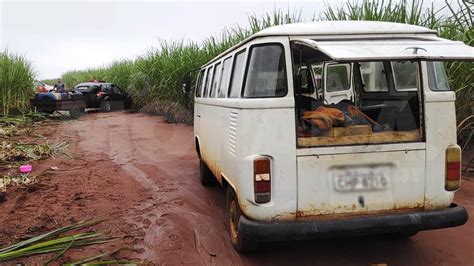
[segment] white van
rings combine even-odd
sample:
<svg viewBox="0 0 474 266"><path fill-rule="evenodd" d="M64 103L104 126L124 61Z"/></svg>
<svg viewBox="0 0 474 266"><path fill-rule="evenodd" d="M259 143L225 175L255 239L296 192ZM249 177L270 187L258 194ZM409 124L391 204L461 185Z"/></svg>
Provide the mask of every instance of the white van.
<svg viewBox="0 0 474 266"><path fill-rule="evenodd" d="M456 140L455 94L449 87L442 61L474 61L474 49L462 43L439 38L433 30L417 26L385 22L337 21L293 24L268 28L253 35L215 58L201 68L195 88L194 131L196 149L200 160L201 184L210 185L216 179L227 191L227 204L230 234L234 247L240 251L254 249L259 242L343 235L374 234L396 234L410 236L419 231L459 226L469 219L466 209L453 203L454 192L460 187L461 152Z"/></svg>

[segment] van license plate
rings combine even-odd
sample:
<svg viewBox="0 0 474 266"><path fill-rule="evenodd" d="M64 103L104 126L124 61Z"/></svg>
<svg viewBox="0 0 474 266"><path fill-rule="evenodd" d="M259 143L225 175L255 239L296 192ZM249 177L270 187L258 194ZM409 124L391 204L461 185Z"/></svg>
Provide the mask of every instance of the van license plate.
<svg viewBox="0 0 474 266"><path fill-rule="evenodd" d="M381 167L379 168L371 168L349 169L336 169L333 173L335 186L335 190L343 192L352 191L364 191L381 190L389 188L390 184L390 179L389 175L390 171L390 167Z"/></svg>

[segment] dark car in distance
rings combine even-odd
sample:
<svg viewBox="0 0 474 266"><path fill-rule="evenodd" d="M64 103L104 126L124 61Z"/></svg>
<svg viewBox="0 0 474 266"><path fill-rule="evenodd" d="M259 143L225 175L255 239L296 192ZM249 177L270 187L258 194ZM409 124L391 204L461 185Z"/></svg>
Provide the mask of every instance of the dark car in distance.
<svg viewBox="0 0 474 266"><path fill-rule="evenodd" d="M100 108L104 112L108 112L114 109L130 109L132 104L132 100L130 96L115 84L97 80L90 80L90 81L76 85L74 88L74 90L83 94L86 102L86 108Z"/></svg>

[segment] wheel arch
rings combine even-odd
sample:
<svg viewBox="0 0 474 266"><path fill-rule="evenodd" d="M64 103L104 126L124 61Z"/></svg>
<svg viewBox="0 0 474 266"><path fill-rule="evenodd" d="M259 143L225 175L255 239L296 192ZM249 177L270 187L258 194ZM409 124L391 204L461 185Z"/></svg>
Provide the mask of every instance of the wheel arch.
<svg viewBox="0 0 474 266"><path fill-rule="evenodd" d="M199 159L201 160L202 159L201 155L200 146L200 141L198 136L196 135L194 139L195 139L195 150L197 154Z"/></svg>

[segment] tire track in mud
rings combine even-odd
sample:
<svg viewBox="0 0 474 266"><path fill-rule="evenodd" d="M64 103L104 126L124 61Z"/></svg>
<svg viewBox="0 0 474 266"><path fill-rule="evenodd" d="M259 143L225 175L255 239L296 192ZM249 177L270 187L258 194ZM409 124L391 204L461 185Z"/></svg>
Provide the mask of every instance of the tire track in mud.
<svg viewBox="0 0 474 266"><path fill-rule="evenodd" d="M82 133L80 146L86 151L92 154L96 152L106 154L112 162L118 165L145 188L151 192L151 196L145 201L138 204L124 214L124 219L132 227L140 231L140 241L134 245L140 253L138 258L161 264L194 264L198 263L203 265L242 264L241 259L231 247L225 228L223 213L215 210L215 196L219 197L218 201L225 200L224 193L217 188L203 188L198 180L197 161L192 141L191 128L183 126L165 124L160 117L151 117L140 114L113 113L104 117L99 114L78 122L75 126L82 128L86 127L93 130ZM214 190L210 195L208 190ZM122 137L119 141L116 136Z"/></svg>

